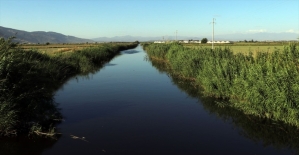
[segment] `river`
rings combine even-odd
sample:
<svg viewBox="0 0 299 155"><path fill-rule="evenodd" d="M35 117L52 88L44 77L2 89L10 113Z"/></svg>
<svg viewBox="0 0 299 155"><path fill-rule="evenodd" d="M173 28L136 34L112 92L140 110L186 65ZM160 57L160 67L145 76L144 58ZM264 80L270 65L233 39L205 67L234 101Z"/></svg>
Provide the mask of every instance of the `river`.
<svg viewBox="0 0 299 155"><path fill-rule="evenodd" d="M25 150L31 154L55 155L62 154L80 155L84 154L93 155L105 154L114 155L174 155L223 154L293 154L295 149L287 140L283 141L278 138L266 128L251 122L244 122L247 117L235 112L216 110L214 100L195 96L194 90L187 91L192 85L185 85L183 81L175 79L161 69L156 68L154 63L146 59L146 54L140 45L134 49L123 51L116 57L97 72L84 76L78 76L71 79L56 93L55 99L61 109L64 119L57 127L61 135L57 140L36 140L28 143L23 139L23 145L16 145L24 154Z"/></svg>

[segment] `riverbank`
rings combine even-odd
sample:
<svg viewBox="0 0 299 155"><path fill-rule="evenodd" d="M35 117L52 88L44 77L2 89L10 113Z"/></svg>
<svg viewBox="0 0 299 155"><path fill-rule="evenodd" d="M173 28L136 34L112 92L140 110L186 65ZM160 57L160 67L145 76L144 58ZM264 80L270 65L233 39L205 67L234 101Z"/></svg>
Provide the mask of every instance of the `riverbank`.
<svg viewBox="0 0 299 155"><path fill-rule="evenodd" d="M0 121L0 135L8 136L17 135L23 133L37 133L41 134L46 133L55 133L55 123L61 121L62 117L53 98L54 93L66 80L75 75L80 74L85 74L89 72L97 71L102 65L110 60L120 52L120 51L133 48L137 46L137 43L125 44L106 44L99 46L91 47L68 53L57 54L52 56L47 55L34 50L25 50L17 47L12 41L12 39L6 39L1 38L0 41Z"/></svg>
<svg viewBox="0 0 299 155"><path fill-rule="evenodd" d="M211 114L219 118L225 122L229 122L236 129L240 135L242 135L251 140L257 142L261 142L264 148L272 145L280 151L286 148L295 151L291 154L298 154L299 150L298 148L299 140L299 135L297 126L286 125L285 123L272 121L269 119L262 118L251 115L247 115L243 112L235 108L228 106L224 106L220 108L218 103L222 102L221 99L218 100L212 97L204 97L202 94L203 90L198 89L198 85L196 85L195 81L189 79L185 79L177 76L171 69L166 61L160 61L157 59L153 59L149 56L147 59L160 73L164 73L168 75L172 82L174 84L181 90L187 93L190 97L194 98L198 98L200 104Z"/></svg>
<svg viewBox="0 0 299 155"><path fill-rule="evenodd" d="M235 54L228 48L217 48L213 50L209 48L204 48L195 49L183 47L182 45L176 43L172 44L145 44L144 47L150 57L155 57L167 61L174 72L185 78L196 78L196 84L204 90L203 93L207 96L212 96L218 98L223 99L223 102L219 103L219 107L228 106L240 110L245 114L252 115L257 117L270 119L279 122L283 122L290 125L299 126L298 116L299 116L298 104L299 98L297 95L299 88L299 78L298 65L299 51L297 47L292 44L285 46L282 50L269 53L265 52L257 52L254 57L253 54L244 55L240 53Z"/></svg>

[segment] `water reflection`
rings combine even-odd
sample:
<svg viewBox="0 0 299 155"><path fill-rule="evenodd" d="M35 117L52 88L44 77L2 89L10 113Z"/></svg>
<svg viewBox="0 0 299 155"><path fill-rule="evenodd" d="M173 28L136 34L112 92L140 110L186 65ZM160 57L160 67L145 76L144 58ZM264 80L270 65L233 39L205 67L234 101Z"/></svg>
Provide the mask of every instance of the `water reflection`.
<svg viewBox="0 0 299 155"><path fill-rule="evenodd" d="M219 106L225 104L225 101L218 100L218 101L213 98L207 97L203 97L200 89L192 81L179 78L172 72L169 65L164 62L155 60L147 57L144 59L148 61L161 73L166 73L171 79L173 83L179 88L187 93L190 97L194 97L199 99L199 103L203 105L204 109L210 113L211 115L215 115L224 121L229 123L237 130L239 134L257 143L261 141L264 146L274 146L277 150L286 149L291 149L294 153L299 154L299 132L298 128L284 124L281 122L276 122L269 120L247 115L235 109L231 108L227 106Z"/></svg>
<svg viewBox="0 0 299 155"><path fill-rule="evenodd" d="M125 54L134 54L140 52L136 50L125 50L127 51L123 51L120 53Z"/></svg>
<svg viewBox="0 0 299 155"><path fill-rule="evenodd" d="M12 137L14 138L8 137L1 137L0 140L0 154L3 155L21 155L23 154L38 155L42 154L43 151L52 147L57 141L60 137L59 135L57 138L58 139L46 138L38 136L30 136L32 137L24 136L20 136L18 137Z"/></svg>
<svg viewBox="0 0 299 155"><path fill-rule="evenodd" d="M103 65L106 67L107 66L114 66L118 64L105 63L107 64Z"/></svg>
<svg viewBox="0 0 299 155"><path fill-rule="evenodd" d="M56 135L50 138L44 134L52 129L56 129L55 127L59 125L64 117L62 113L60 108L58 108L59 104L54 100L54 95L56 91L64 88L67 82L72 79L76 79L77 83L79 83L79 80L75 74L75 76L67 77L56 83L38 82L44 80L43 78L37 79L37 83L43 84L39 87L45 87L36 93L34 97L38 98L38 100L34 102L34 105L36 110L32 112L26 111L25 110L26 116L30 114L32 122L27 123L35 123L39 125L38 127L41 127L42 131L38 134L42 134L39 136L35 135L34 133L30 135L23 134L23 133L19 134L15 137L0 137L0 155L19 155L23 154L38 155L42 154L46 150L52 148L57 141L62 137L58 130ZM81 79L88 80L93 78L92 74L98 73L101 68L108 66L114 66L117 64L110 64L108 63L103 65L95 66L95 68L89 72L80 74ZM117 54L114 58L119 56L122 54ZM22 115L25 116L25 114Z"/></svg>

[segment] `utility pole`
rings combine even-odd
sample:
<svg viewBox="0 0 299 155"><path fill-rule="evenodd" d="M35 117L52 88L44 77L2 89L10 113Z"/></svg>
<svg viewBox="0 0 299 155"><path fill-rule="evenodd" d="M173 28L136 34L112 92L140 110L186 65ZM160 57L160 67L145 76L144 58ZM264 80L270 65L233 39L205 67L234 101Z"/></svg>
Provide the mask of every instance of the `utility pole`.
<svg viewBox="0 0 299 155"><path fill-rule="evenodd" d="M212 38L212 49L214 49L214 26L215 22L213 22L217 19L213 18L212 25L213 23L213 27Z"/></svg>

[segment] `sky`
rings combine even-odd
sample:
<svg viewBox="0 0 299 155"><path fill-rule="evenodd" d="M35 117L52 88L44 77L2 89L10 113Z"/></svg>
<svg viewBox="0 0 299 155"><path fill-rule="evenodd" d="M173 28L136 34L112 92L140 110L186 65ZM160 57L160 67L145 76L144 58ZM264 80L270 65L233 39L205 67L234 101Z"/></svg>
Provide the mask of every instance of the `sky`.
<svg viewBox="0 0 299 155"><path fill-rule="evenodd" d="M100 37L109 37L129 35L146 37L169 36L179 35L180 36L210 36L212 32L212 21L215 17L214 34L221 35L239 33L256 33L260 32L279 33L286 32L299 33L299 0L0 0L0 26L32 32L33 31L52 31L73 36L90 39Z"/></svg>

